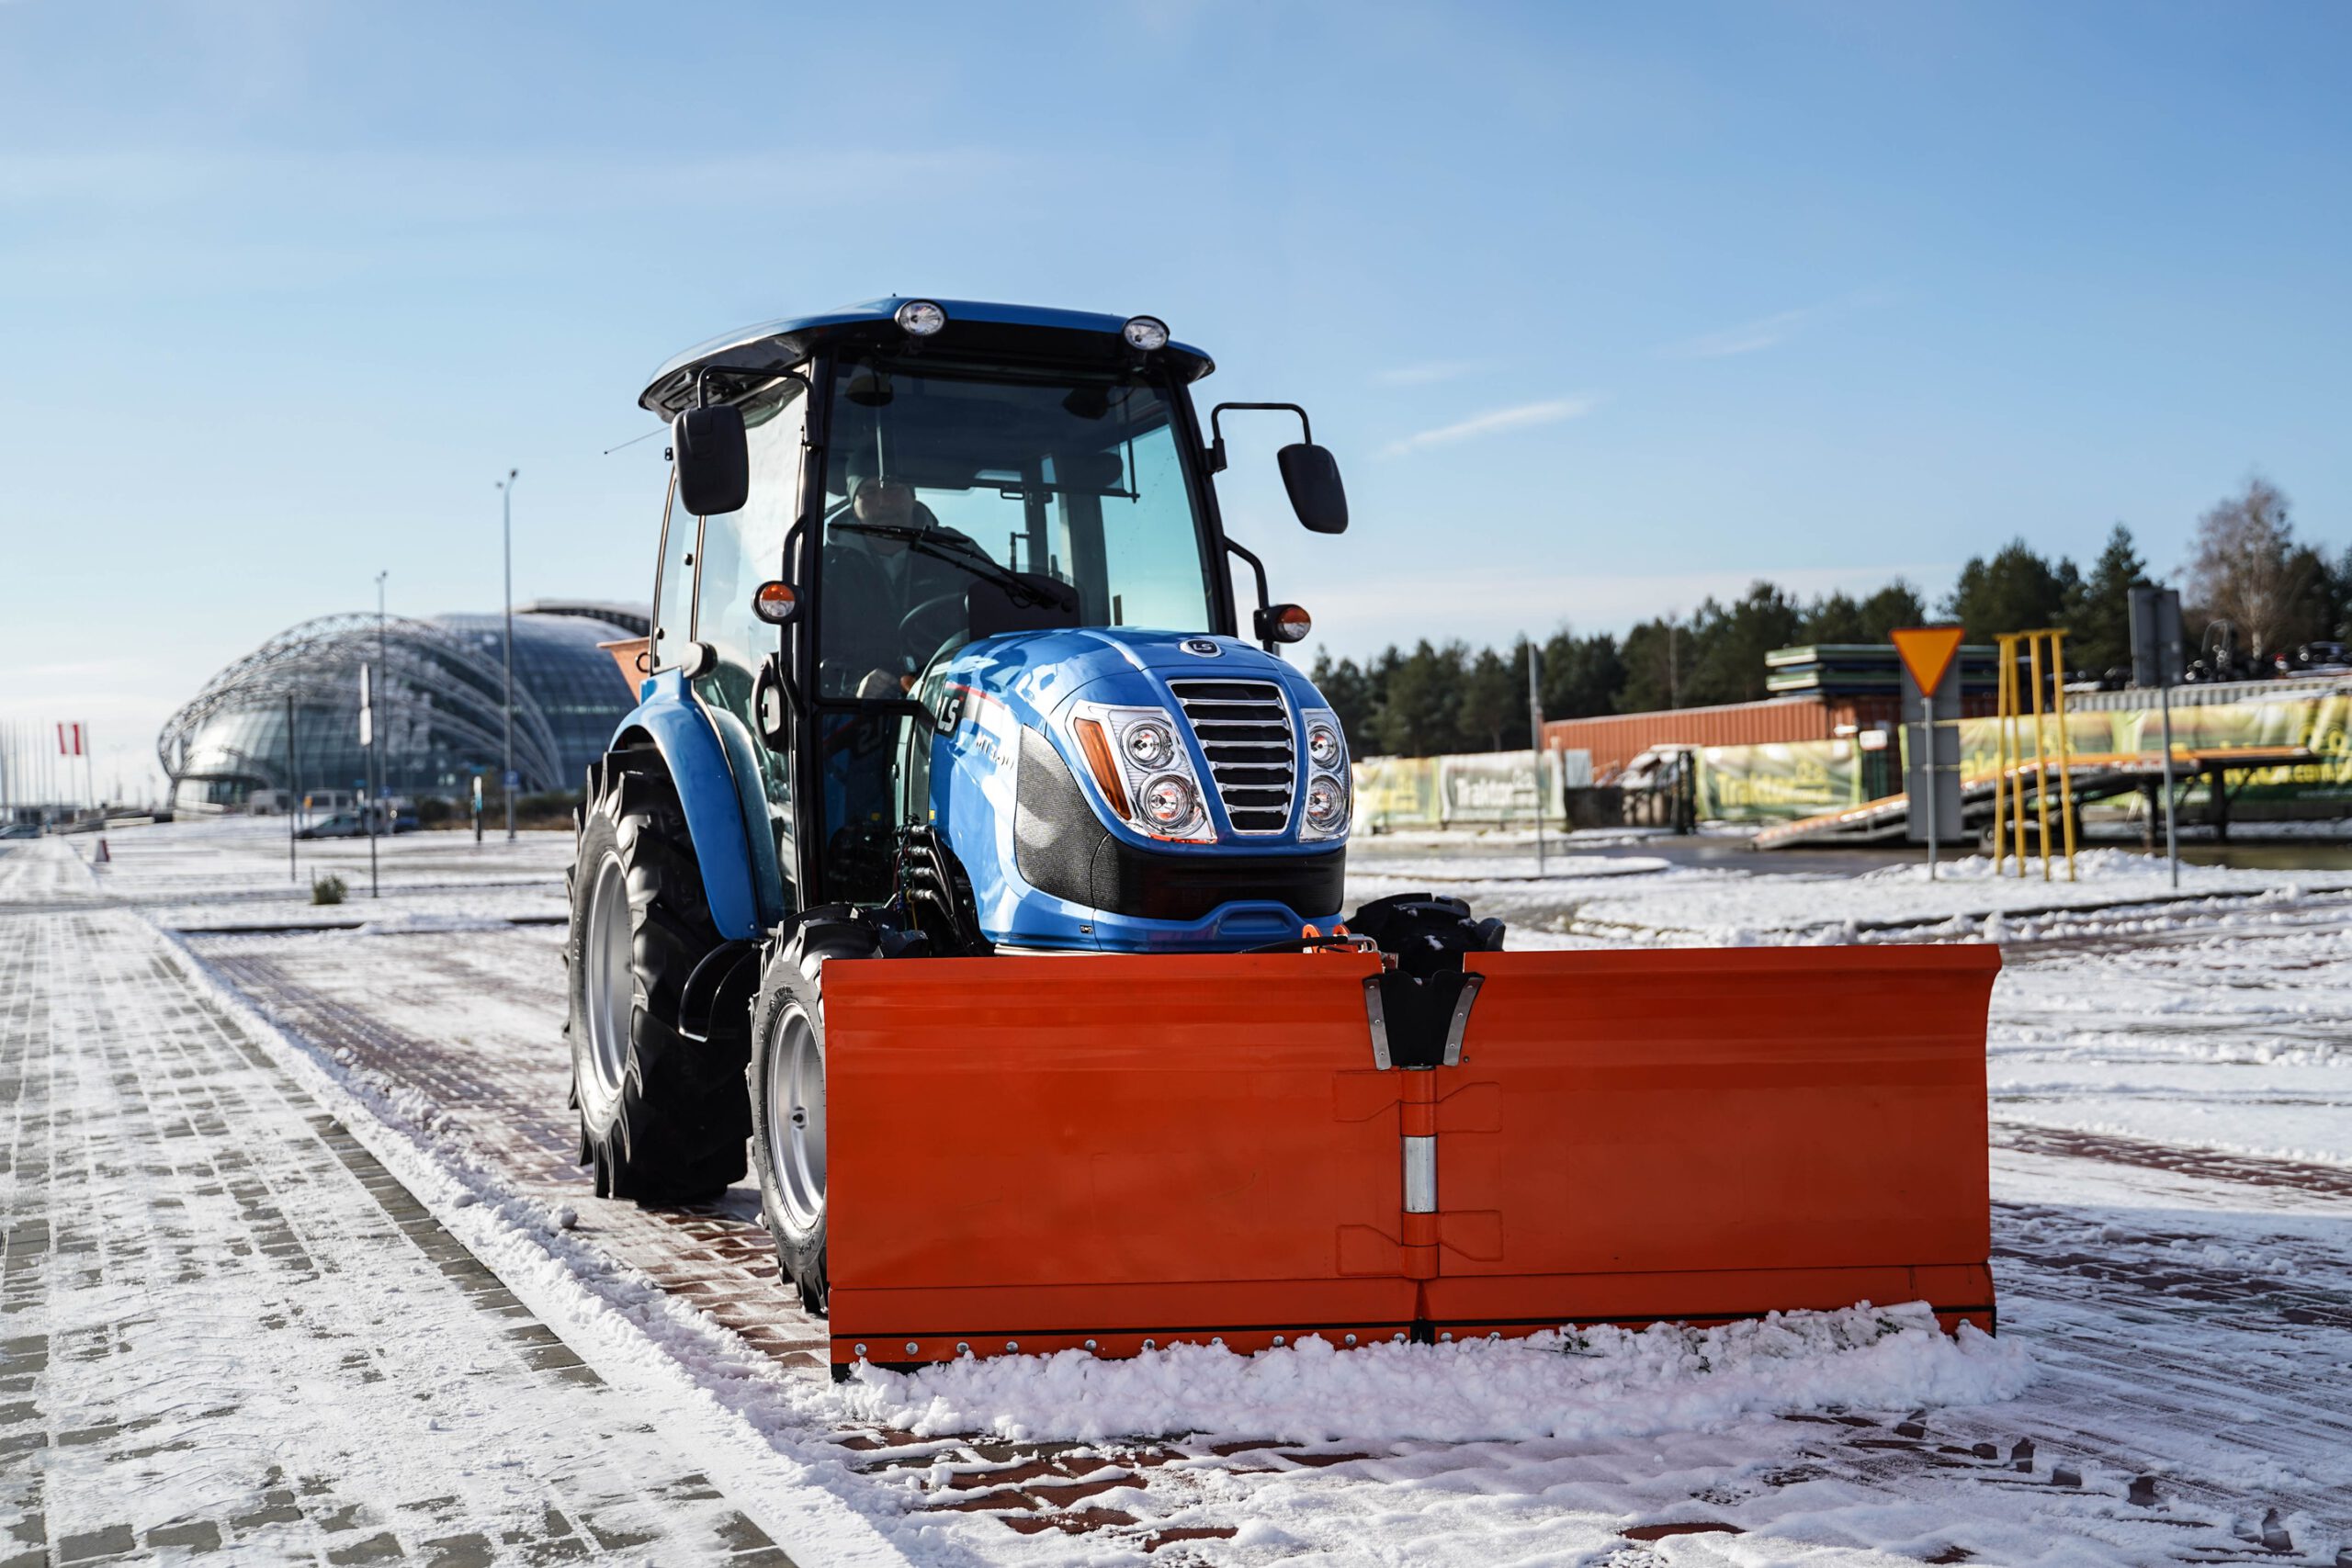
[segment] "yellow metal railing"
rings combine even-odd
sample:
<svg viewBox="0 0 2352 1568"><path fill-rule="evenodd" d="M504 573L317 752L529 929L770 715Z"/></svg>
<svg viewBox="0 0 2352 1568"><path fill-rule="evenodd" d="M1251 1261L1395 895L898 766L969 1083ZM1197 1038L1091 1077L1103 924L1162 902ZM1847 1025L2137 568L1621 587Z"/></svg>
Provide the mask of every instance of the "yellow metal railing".
<svg viewBox="0 0 2352 1568"><path fill-rule="evenodd" d="M2071 786L2072 761L2067 730L2064 696L2064 627L1996 635L1999 650L1996 739L1994 854L1997 870L2007 872L2004 840L2013 835L2018 877L2024 878L2027 865L2023 724L2031 722L2037 836L2044 881L2052 880L2047 719L2055 718L2061 825L2068 881L2076 880L2075 816ZM2044 706L2043 655L2048 652L2050 707ZM2019 682L2019 643L2028 666L2026 682Z"/></svg>

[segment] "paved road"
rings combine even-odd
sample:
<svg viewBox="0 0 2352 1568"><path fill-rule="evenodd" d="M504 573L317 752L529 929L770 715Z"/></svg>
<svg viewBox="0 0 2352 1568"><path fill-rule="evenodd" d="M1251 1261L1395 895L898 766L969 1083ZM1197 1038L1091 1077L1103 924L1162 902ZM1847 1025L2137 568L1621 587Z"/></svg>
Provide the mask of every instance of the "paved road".
<svg viewBox="0 0 2352 1568"><path fill-rule="evenodd" d="M184 955L131 915L94 912L0 916L0 1204L6 1217L0 1346L0 1565L220 1554L242 1562L487 1563L585 1559L786 1564L790 1559L481 1266L195 982Z"/></svg>

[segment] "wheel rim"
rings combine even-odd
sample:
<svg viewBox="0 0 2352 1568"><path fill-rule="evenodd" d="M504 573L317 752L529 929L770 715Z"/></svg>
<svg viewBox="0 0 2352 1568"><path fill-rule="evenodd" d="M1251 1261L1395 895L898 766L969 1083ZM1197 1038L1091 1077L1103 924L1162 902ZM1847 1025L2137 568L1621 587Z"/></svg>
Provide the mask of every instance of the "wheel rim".
<svg viewBox="0 0 2352 1568"><path fill-rule="evenodd" d="M627 1065L635 989L632 930L625 874L617 856L608 855L600 863L591 896L582 953L587 967L583 998L588 1036L587 1064L598 1106L608 1105L619 1096Z"/></svg>
<svg viewBox="0 0 2352 1568"><path fill-rule="evenodd" d="M769 1055L766 1116L768 1150L779 1201L791 1223L802 1231L813 1227L824 1213L826 1172L824 1068L821 1054L806 1011L795 1005L777 1024L779 1034Z"/></svg>

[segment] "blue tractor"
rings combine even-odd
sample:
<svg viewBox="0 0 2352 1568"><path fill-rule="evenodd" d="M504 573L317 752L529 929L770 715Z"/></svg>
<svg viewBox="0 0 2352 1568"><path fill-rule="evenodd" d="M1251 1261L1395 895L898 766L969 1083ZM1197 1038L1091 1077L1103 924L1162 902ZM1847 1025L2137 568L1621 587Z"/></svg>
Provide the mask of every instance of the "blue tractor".
<svg viewBox="0 0 2352 1568"><path fill-rule="evenodd" d="M707 1196L742 1176L747 1136L783 1264L811 1310L828 1299L825 964L840 959L1228 953L1315 942L1339 922L1351 805L1347 738L1328 702L1273 650L1307 634L1305 611L1270 601L1263 565L1224 532L1212 478L1226 465L1222 418L1238 409L1295 416L1303 438L1277 455L1291 503L1307 529L1337 535L1349 522L1338 468L1293 404L1219 404L1203 430L1189 391L1213 365L1153 318L896 298L739 333L684 354L658 370L639 401L672 423L672 470L639 701L589 777L571 878L570 1040L582 1151L600 1194L648 1200ZM1446 946L1498 945L1498 928L1469 926L1456 907L1428 909ZM1236 603L1232 560L1249 567L1257 603Z"/></svg>
<svg viewBox="0 0 2352 1568"><path fill-rule="evenodd" d="M1458 900L1404 894L1340 917L1351 807L1347 736L1329 703L1275 654L1309 626L1297 606L1272 604L1258 558L1226 536L1214 491L1229 411L1283 412L1302 427L1279 466L1300 522L1334 535L1348 523L1337 467L1292 405L1219 404L1202 429L1188 390L1212 366L1155 319L891 298L730 335L663 366L639 400L672 423L672 471L639 702L588 778L571 878L569 1040L582 1156L604 1196L659 1201L712 1196L755 1165L765 1219L805 1306L828 1313L833 1370L1063 1349L1126 1357L1180 1341L1244 1349L1526 1335L1572 1322L1703 1318L1925 1299L1946 1325L1993 1324L1983 1042L1996 953L1981 946L1512 953ZM1251 569L1246 637L1231 562Z"/></svg>

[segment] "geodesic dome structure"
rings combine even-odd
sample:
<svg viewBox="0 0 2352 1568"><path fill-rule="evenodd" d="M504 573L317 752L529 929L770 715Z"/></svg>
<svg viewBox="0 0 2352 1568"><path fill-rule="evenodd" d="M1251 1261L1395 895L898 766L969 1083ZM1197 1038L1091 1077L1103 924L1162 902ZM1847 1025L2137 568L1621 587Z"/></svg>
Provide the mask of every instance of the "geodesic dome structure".
<svg viewBox="0 0 2352 1568"><path fill-rule="evenodd" d="M361 663L379 668L372 711L386 786L394 795L460 797L478 771L495 787L503 767L503 617L498 614L446 615L419 621L359 613L322 616L290 627L217 674L163 727L157 750L178 808L239 809L256 790L316 792L361 789L368 764L357 736ZM602 752L618 721L635 704L629 685L602 643L642 635L644 622L627 606L517 610L514 617L514 758L521 793L578 786L588 763ZM290 698L294 746L287 744Z"/></svg>

